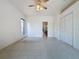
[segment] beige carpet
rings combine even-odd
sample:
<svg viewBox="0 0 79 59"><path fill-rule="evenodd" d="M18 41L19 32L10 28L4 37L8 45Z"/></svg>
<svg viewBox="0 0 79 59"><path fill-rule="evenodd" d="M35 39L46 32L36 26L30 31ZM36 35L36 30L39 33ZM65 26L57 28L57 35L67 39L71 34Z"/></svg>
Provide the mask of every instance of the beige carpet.
<svg viewBox="0 0 79 59"><path fill-rule="evenodd" d="M79 51L77 51L73 48L72 47L57 40L53 38L44 39L38 38L26 38L22 40L15 44L8 47L9 48L3 49L0 53L0 59L79 59Z"/></svg>

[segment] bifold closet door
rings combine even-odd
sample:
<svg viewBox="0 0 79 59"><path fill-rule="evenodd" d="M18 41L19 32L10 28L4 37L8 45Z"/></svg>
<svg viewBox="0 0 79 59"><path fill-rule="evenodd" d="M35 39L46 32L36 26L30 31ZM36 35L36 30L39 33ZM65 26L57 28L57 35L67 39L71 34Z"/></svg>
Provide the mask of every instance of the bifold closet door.
<svg viewBox="0 0 79 59"><path fill-rule="evenodd" d="M64 17L64 27L65 25L64 30L64 41L69 44L72 45L73 43L73 13L72 12L68 14Z"/></svg>
<svg viewBox="0 0 79 59"><path fill-rule="evenodd" d="M60 40L64 41L64 26L65 28L64 23L64 18L61 18L60 23Z"/></svg>

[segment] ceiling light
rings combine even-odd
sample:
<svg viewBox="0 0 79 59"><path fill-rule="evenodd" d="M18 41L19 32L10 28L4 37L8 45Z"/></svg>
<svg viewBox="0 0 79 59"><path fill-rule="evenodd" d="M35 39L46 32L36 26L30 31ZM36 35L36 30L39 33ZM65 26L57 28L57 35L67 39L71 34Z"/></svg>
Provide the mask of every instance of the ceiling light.
<svg viewBox="0 0 79 59"><path fill-rule="evenodd" d="M37 6L36 4L36 10L39 11L43 10L43 5L42 7L39 3Z"/></svg>

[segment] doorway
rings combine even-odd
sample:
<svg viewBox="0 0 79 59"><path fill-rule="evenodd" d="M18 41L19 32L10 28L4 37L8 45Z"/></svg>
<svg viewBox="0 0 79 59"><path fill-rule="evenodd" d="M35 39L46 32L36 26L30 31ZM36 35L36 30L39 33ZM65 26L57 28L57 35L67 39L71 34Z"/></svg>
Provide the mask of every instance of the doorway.
<svg viewBox="0 0 79 59"><path fill-rule="evenodd" d="M48 36L48 22L43 22L42 25L43 34L43 38L47 38Z"/></svg>
<svg viewBox="0 0 79 59"><path fill-rule="evenodd" d="M21 34L24 35L25 35L25 21L22 17L21 19Z"/></svg>

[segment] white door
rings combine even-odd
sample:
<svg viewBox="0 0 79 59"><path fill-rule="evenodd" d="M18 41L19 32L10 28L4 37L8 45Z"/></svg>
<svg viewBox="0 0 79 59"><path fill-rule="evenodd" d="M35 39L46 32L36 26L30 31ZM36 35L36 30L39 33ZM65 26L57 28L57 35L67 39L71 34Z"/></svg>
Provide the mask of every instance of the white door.
<svg viewBox="0 0 79 59"><path fill-rule="evenodd" d="M73 24L72 13L69 13L65 18L65 42L71 45L72 45L73 41Z"/></svg>
<svg viewBox="0 0 79 59"><path fill-rule="evenodd" d="M65 28L64 23L64 18L61 18L60 23L60 40L64 41L63 40L64 38L64 26Z"/></svg>

